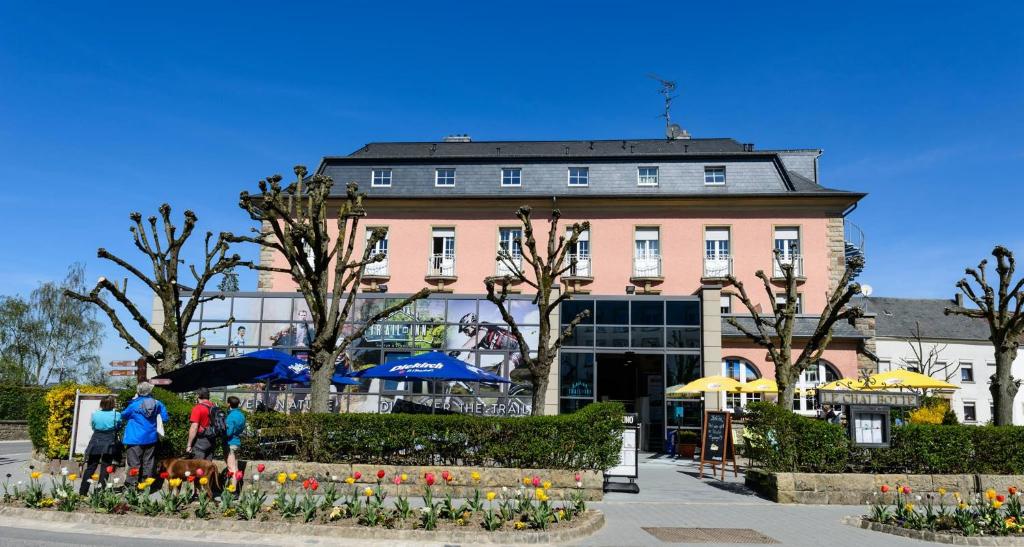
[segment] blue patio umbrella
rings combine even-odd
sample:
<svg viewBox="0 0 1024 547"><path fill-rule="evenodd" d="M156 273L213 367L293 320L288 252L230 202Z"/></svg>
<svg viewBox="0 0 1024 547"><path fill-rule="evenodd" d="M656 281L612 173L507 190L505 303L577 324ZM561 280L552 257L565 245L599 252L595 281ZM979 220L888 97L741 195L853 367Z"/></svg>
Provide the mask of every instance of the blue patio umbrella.
<svg viewBox="0 0 1024 547"><path fill-rule="evenodd" d="M272 372L256 377L257 380L273 383L284 383L307 384L311 383L308 363L304 360L277 350L268 349L250 353L245 355L252 357L277 360ZM332 377L332 383L342 385L358 385L359 382L336 371Z"/></svg>
<svg viewBox="0 0 1024 547"><path fill-rule="evenodd" d="M397 381L421 380L426 381L451 381L497 383L510 383L509 379L490 373L441 352L430 352L392 361L355 372L350 373L349 377L360 378L370 378Z"/></svg>

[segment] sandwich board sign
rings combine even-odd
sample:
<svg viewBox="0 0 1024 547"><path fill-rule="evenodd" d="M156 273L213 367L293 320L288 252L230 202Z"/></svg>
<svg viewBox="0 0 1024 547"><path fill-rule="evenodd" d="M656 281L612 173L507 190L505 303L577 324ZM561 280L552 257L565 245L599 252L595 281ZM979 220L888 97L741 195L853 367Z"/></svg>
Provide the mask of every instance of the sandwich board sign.
<svg viewBox="0 0 1024 547"><path fill-rule="evenodd" d="M731 412L723 411L706 411L701 434L701 439L699 475L703 479L703 470L705 463L710 464L713 478L716 473L716 466L721 464L721 480L725 481L725 467L727 461L732 460L734 471L734 476L738 476L738 466L736 462L731 423Z"/></svg>
<svg viewBox="0 0 1024 547"><path fill-rule="evenodd" d="M68 459L73 459L75 455L83 454L89 443L92 435L91 419L93 412L99 410L101 400L113 394L108 393L98 394L76 392L76 396L73 409L72 428L69 446Z"/></svg>
<svg viewBox="0 0 1024 547"><path fill-rule="evenodd" d="M623 415L622 443L617 464L604 473L604 491L614 490L631 493L639 493L639 487L635 481L638 476L639 435L640 425L637 413ZM629 479L629 483L614 482L608 481L609 477L620 477Z"/></svg>

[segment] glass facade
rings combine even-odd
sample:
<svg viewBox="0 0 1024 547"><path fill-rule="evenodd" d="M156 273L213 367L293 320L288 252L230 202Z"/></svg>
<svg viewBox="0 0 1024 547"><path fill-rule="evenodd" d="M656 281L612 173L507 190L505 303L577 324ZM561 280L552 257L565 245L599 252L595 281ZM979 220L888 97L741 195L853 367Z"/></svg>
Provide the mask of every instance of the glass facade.
<svg viewBox="0 0 1024 547"><path fill-rule="evenodd" d="M594 401L609 400L621 401L629 412L637 412L647 429L648 449L661 450L658 439L675 428L700 428L701 404L700 399L665 399L665 387L689 382L702 376L700 301L696 298L635 297L580 297L561 303L561 320L563 327L584 310L590 313L564 343L559 356L560 412L572 412Z"/></svg>
<svg viewBox="0 0 1024 547"><path fill-rule="evenodd" d="M367 379L362 385L347 387L341 395L349 398L341 406L354 411L391 411L396 406L435 406L434 410L509 415L529 414L532 391L517 342L502 319L496 306L483 298L435 295L429 298L412 303L369 328L351 344L344 358L344 367L356 370L429 351L441 351L468 363L512 380L510 384L494 385L451 382L382 382ZM267 293L228 296L202 304L190 329L187 354L191 361L238 355L265 348L274 348L304 358L315 333L306 301L294 294ZM392 297L360 296L341 333L351 334L363 326L365 320L402 299ZM509 307L531 347L536 347L538 336L538 314L536 306L527 298L510 300Z"/></svg>

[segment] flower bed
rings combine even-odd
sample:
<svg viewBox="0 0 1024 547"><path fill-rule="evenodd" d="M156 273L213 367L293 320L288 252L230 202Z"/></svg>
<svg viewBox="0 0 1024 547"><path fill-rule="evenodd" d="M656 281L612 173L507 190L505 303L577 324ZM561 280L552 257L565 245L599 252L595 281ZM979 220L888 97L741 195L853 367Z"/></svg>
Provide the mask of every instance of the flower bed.
<svg viewBox="0 0 1024 547"><path fill-rule="evenodd" d="M1000 493L991 488L982 493L971 495L964 495L956 491L950 492L941 487L937 493L915 494L911 486L897 484L892 486L885 484L876 491L870 514L864 517L865 521L909 530L943 532L966 536L1015 536L1024 537L1024 514L1019 488L1012 486Z"/></svg>
<svg viewBox="0 0 1024 547"><path fill-rule="evenodd" d="M104 488L95 483L92 493L80 497L75 483L79 478L65 468L59 472L46 475L32 468L27 481L12 482L10 475L2 484L2 500L4 504L50 511L165 517L182 519L281 522L408 530L430 530L453 529L493 532L522 532L572 528L588 513L582 489L582 476L577 476L575 488L554 498L551 481L541 476L523 476L516 488L491 489L475 487L461 500L454 485L460 478L449 470L429 471L420 476L390 474L382 468L367 478L359 470L337 482L335 477L300 475L294 471L258 464L248 477L242 471L235 477L243 487L226 486L219 497L212 497L205 491L212 478L199 473L181 478L173 478L162 472L160 479L147 479L134 487L121 486L119 477L113 478ZM422 507L405 494L410 487L417 488L422 498ZM482 478L477 471L460 479L478 485ZM99 476L95 475L84 480L97 481Z"/></svg>

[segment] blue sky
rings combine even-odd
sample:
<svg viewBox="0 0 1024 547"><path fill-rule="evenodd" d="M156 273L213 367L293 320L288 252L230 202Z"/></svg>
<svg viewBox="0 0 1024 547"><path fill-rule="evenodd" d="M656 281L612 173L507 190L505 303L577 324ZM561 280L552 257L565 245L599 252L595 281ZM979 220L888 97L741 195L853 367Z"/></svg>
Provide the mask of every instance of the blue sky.
<svg viewBox="0 0 1024 547"><path fill-rule="evenodd" d="M964 265L977 263L998 242L1024 254L1024 231L1019 226L1024 147L1024 44L1019 26L1024 10L1017 2L809 3L533 3L309 3L286 7L281 3L70 4L62 8L11 2L0 7L0 160L7 190L1 193L0 294L27 293L40 281L60 278L70 262L86 261L90 278L119 273L94 258L98 246L132 257L127 216L133 209L149 214L163 201L198 212L201 229L243 231L249 224L236 205L238 192L274 172L289 173L295 163L315 164L321 155L347 153L372 140L432 140L451 133L468 133L478 139L587 139L660 137L658 86L644 76L651 71L680 82L673 118L697 137L732 137L765 148L822 148L821 173L825 185L871 193L851 217L867 234L868 266L862 278L881 296L949 297ZM111 336L104 349L104 360L124 358L123 344Z"/></svg>

